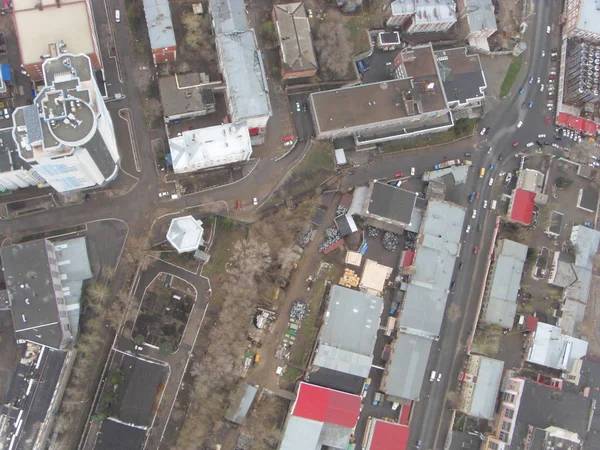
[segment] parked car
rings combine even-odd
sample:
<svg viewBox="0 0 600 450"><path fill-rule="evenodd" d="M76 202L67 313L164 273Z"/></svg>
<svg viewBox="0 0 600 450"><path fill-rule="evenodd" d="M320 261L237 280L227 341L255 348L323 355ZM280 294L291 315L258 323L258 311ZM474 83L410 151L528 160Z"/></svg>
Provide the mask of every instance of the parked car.
<svg viewBox="0 0 600 450"><path fill-rule="evenodd" d="M475 199L476 194L477 193L473 192L469 195L469 200L468 198L469 203L472 203Z"/></svg>
<svg viewBox="0 0 600 450"><path fill-rule="evenodd" d="M519 91L520 94L523 94L525 91L525 87L522 87Z"/></svg>
<svg viewBox="0 0 600 450"><path fill-rule="evenodd" d="M436 378L437 372L434 370L433 369L430 375L430 381L434 381Z"/></svg>
<svg viewBox="0 0 600 450"><path fill-rule="evenodd" d="M474 254L478 254L479 249L478 246L474 246L473 251Z"/></svg>
<svg viewBox="0 0 600 450"><path fill-rule="evenodd" d="M488 203L487 199L486 201L485 199L483 203L483 208L486 209L487 209Z"/></svg>
<svg viewBox="0 0 600 450"><path fill-rule="evenodd" d="M490 146L487 151L487 154L491 154L493 152L493 148L494 147Z"/></svg>
<svg viewBox="0 0 600 450"><path fill-rule="evenodd" d="M469 233L471 228L470 224L469 226L468 224L465 230L466 233Z"/></svg>
<svg viewBox="0 0 600 450"><path fill-rule="evenodd" d="M116 23L120 23L121 18L120 15L120 10L118 9L116 10L115 11L115 21Z"/></svg>
<svg viewBox="0 0 600 450"><path fill-rule="evenodd" d="M411 167L411 176L415 176L416 171L415 167Z"/></svg>
<svg viewBox="0 0 600 450"><path fill-rule="evenodd" d="M397 312L399 307L399 303L395 301L391 304L389 312L390 317L391 316L395 316Z"/></svg>
<svg viewBox="0 0 600 450"><path fill-rule="evenodd" d="M550 34L551 30L551 27L549 26L547 26L546 30L547 34Z"/></svg>
<svg viewBox="0 0 600 450"><path fill-rule="evenodd" d="M472 219L475 219L477 214L477 210L475 209L473 209L472 214Z"/></svg>
<svg viewBox="0 0 600 450"><path fill-rule="evenodd" d="M550 124L551 120L551 119L548 115L545 120L545 124L548 125Z"/></svg>
<svg viewBox="0 0 600 450"><path fill-rule="evenodd" d="M381 401L383 396L381 392L376 392L374 396L372 404L375 406L377 406Z"/></svg>
<svg viewBox="0 0 600 450"><path fill-rule="evenodd" d="M519 141L514 141L516 142L513 142L512 146L515 147L517 147L519 145Z"/></svg>
<svg viewBox="0 0 600 450"><path fill-rule="evenodd" d="M478 200L480 196L480 194L481 193L477 192L475 194L475 199L476 199Z"/></svg>
<svg viewBox="0 0 600 450"><path fill-rule="evenodd" d="M236 202L236 210L241 210L242 208L241 202L238 199Z"/></svg>
<svg viewBox="0 0 600 450"><path fill-rule="evenodd" d="M466 157L471 157L472 155L472 153L470 152L465 152L464 155Z"/></svg>
<svg viewBox="0 0 600 450"><path fill-rule="evenodd" d="M489 186L492 186L494 181L493 177L492 179L491 177L489 180Z"/></svg>
<svg viewBox="0 0 600 450"><path fill-rule="evenodd" d="M482 135L486 134L488 128L485 127L481 130L480 135L484 136Z"/></svg>
<svg viewBox="0 0 600 450"><path fill-rule="evenodd" d="M397 172L399 173L395 173L394 177L397 178L403 177L403 173L401 172Z"/></svg>
<svg viewBox="0 0 600 450"><path fill-rule="evenodd" d="M532 108L534 103L532 102L534 101L530 101L528 104L528 108L530 109Z"/></svg>
<svg viewBox="0 0 600 450"><path fill-rule="evenodd" d="M523 124L523 122L521 121L519 121L516 126L516 128L520 128Z"/></svg>
<svg viewBox="0 0 600 450"><path fill-rule="evenodd" d="M253 200L253 205L256 206L258 205L258 201L256 197L254 197Z"/></svg>
<svg viewBox="0 0 600 450"><path fill-rule="evenodd" d="M489 170L489 171L493 171L495 167L496 166L492 163L491 165L490 163Z"/></svg>

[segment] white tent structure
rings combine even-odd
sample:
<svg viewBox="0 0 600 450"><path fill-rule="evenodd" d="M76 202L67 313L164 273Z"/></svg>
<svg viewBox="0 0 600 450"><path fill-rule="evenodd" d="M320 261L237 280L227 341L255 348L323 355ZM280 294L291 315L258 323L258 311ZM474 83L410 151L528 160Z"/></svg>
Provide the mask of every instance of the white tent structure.
<svg viewBox="0 0 600 450"><path fill-rule="evenodd" d="M202 221L194 219L191 215L189 216L180 217L172 220L167 233L167 239L174 248L180 253L195 252L199 246L203 244L203 232Z"/></svg>

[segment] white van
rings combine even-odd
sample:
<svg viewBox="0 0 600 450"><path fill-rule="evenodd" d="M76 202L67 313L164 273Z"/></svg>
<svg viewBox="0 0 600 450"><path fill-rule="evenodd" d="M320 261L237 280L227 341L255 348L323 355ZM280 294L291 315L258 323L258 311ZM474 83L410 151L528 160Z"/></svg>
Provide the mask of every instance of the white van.
<svg viewBox="0 0 600 450"><path fill-rule="evenodd" d="M119 23L120 21L120 10L116 9L118 10L115 10L115 19L116 23Z"/></svg>
<svg viewBox="0 0 600 450"><path fill-rule="evenodd" d="M491 204L491 209L494 210L496 209L497 205L497 201L495 200L493 200Z"/></svg>

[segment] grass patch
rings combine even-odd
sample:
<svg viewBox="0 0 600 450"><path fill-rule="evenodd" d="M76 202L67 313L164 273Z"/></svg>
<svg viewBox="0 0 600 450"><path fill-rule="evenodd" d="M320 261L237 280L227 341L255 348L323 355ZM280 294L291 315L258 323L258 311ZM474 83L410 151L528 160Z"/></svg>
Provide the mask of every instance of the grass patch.
<svg viewBox="0 0 600 450"><path fill-rule="evenodd" d="M247 228L227 219L219 218L217 226L216 239L209 252L210 256L209 262L203 267L202 274L210 279L213 290L213 299L220 302L222 296L221 287L227 279L226 265L231 257L234 243L239 240L247 237ZM225 220L226 226L222 226Z"/></svg>
<svg viewBox="0 0 600 450"><path fill-rule="evenodd" d="M290 381L294 381L302 374L302 370L296 367L291 366L287 366L287 370L283 373L282 377L287 380Z"/></svg>
<svg viewBox="0 0 600 450"><path fill-rule="evenodd" d="M478 122L478 119L460 119L460 125L458 121L454 127L442 132L434 134L420 136L413 138L404 139L388 144L384 144L381 149L384 153L400 151L429 146L446 144L458 139L468 136L472 134Z"/></svg>
<svg viewBox="0 0 600 450"><path fill-rule="evenodd" d="M372 21L369 15L363 15L355 17L349 18L347 27L352 41L355 55L368 51L370 49L369 36L367 32L372 26Z"/></svg>
<svg viewBox="0 0 600 450"><path fill-rule="evenodd" d="M500 90L500 98L506 97L512 88L515 81L517 77L520 72L522 64L522 57L520 54L519 56L513 57L510 64L508 68Z"/></svg>

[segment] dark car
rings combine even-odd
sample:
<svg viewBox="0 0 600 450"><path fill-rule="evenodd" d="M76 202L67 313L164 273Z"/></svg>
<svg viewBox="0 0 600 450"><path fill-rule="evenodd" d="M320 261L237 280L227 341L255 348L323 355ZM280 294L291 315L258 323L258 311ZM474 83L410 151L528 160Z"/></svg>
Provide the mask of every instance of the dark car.
<svg viewBox="0 0 600 450"><path fill-rule="evenodd" d="M498 160L501 161L502 161L503 157L503 154L499 154L498 156Z"/></svg>
<svg viewBox="0 0 600 450"><path fill-rule="evenodd" d="M463 268L464 264L462 261L459 265L459 270L461 270Z"/></svg>
<svg viewBox="0 0 600 450"><path fill-rule="evenodd" d="M483 227L482 223L479 223L477 227L478 232L481 232L483 228Z"/></svg>

